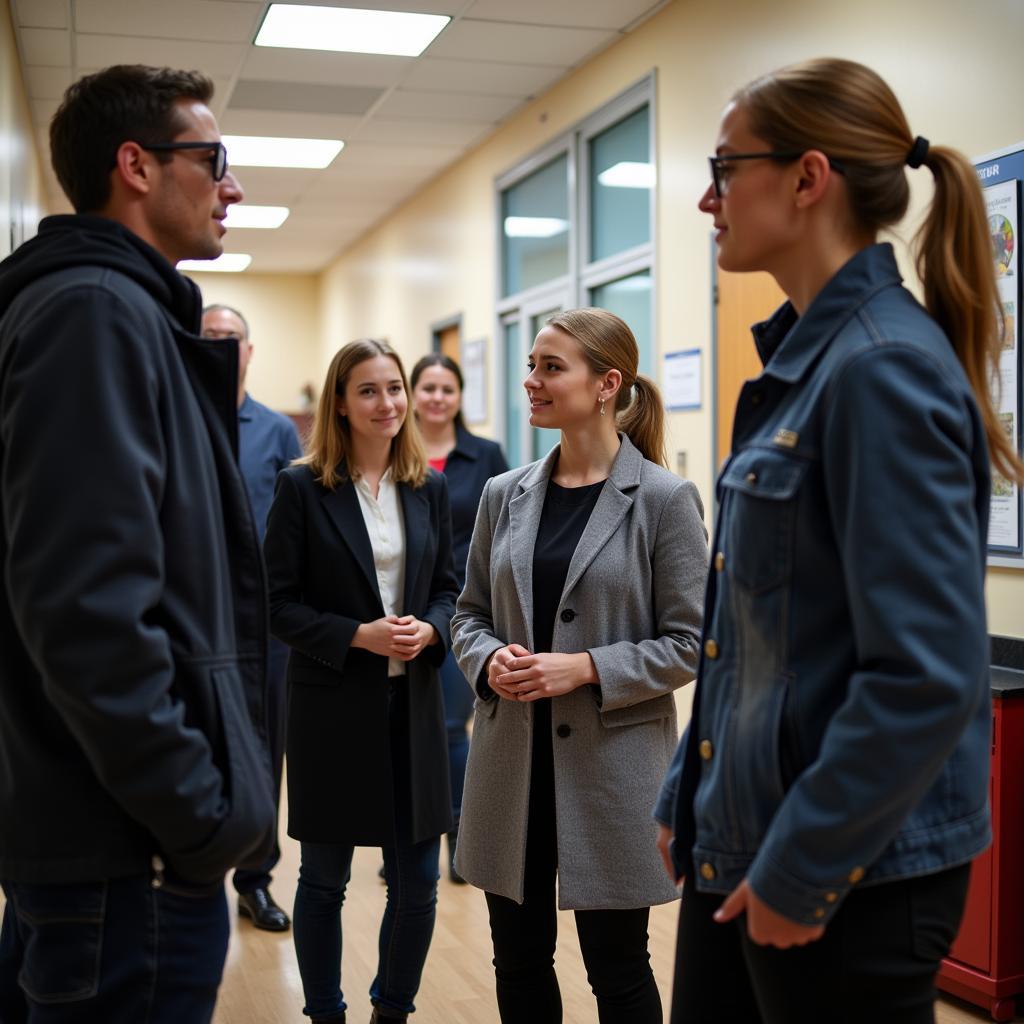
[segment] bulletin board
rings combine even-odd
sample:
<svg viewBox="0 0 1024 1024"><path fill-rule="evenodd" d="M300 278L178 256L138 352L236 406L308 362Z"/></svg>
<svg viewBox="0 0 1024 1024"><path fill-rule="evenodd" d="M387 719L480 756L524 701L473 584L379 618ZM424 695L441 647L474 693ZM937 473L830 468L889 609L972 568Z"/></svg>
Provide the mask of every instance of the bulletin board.
<svg viewBox="0 0 1024 1024"><path fill-rule="evenodd" d="M1022 270L1024 263L1021 258L1022 230L1022 182L1024 178L1024 141L974 160L985 201L1004 325L1003 339L995 398L999 420L1019 452L1024 450L1022 371ZM1021 487L993 471L993 481L988 542L989 564L1024 569L1024 510Z"/></svg>

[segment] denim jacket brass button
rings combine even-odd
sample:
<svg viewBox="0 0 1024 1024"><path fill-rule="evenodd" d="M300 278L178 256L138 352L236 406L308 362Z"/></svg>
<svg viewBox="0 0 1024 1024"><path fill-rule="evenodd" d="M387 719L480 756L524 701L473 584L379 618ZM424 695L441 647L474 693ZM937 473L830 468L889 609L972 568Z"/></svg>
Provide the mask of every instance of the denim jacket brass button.
<svg viewBox="0 0 1024 1024"><path fill-rule="evenodd" d="M719 551L714 558L714 567L716 571L720 572L724 569L725 563L725 557L723 552Z"/></svg>
<svg viewBox="0 0 1024 1024"><path fill-rule="evenodd" d="M750 485L756 484L758 479L757 474L752 471L747 473L745 477L745 482Z"/></svg>
<svg viewBox="0 0 1024 1024"><path fill-rule="evenodd" d="M848 877L848 881L852 884L857 884L865 877L865 871L863 867L858 866L851 871Z"/></svg>
<svg viewBox="0 0 1024 1024"><path fill-rule="evenodd" d="M700 742L699 747L699 753L701 758L706 761L712 760L713 752L713 748L712 743L706 739Z"/></svg>
<svg viewBox="0 0 1024 1024"><path fill-rule="evenodd" d="M708 862L703 862L700 867L700 872L703 879L707 881L710 881L714 880L716 876L716 872L712 864Z"/></svg>
<svg viewBox="0 0 1024 1024"><path fill-rule="evenodd" d="M836 903L839 897L837 892L833 891L830 891L825 894L824 898L827 903L832 904Z"/></svg>
<svg viewBox="0 0 1024 1024"><path fill-rule="evenodd" d="M719 652L719 646L715 640L709 638L704 645L704 650L707 657L712 660L717 659Z"/></svg>

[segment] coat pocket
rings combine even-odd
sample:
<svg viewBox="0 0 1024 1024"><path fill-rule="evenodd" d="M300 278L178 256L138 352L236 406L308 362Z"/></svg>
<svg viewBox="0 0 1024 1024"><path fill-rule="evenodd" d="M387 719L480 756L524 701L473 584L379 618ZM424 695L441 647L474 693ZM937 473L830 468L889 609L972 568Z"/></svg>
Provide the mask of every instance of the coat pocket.
<svg viewBox="0 0 1024 1024"><path fill-rule="evenodd" d="M773 450L749 448L735 454L719 478L722 529L721 543L728 575L753 593L766 591L785 583L791 577L794 555L797 505L800 487L810 464L805 460Z"/></svg>
<svg viewBox="0 0 1024 1024"><path fill-rule="evenodd" d="M606 728L629 726L671 717L675 712L675 703L673 695L669 693L628 707L623 707L600 713L600 720Z"/></svg>

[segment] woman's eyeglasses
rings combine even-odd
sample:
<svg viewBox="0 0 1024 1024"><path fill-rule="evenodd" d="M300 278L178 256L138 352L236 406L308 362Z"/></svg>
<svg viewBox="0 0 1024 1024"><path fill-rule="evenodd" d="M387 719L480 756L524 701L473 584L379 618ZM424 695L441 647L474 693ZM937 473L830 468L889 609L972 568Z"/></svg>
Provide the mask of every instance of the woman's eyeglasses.
<svg viewBox="0 0 1024 1024"><path fill-rule="evenodd" d="M754 153L728 154L709 157L710 168L715 194L718 198L722 198L726 191L728 178L727 167L731 162L759 159L769 159L779 162L788 162L798 159L806 150L770 151ZM829 166L838 173L844 173L844 166L828 157Z"/></svg>

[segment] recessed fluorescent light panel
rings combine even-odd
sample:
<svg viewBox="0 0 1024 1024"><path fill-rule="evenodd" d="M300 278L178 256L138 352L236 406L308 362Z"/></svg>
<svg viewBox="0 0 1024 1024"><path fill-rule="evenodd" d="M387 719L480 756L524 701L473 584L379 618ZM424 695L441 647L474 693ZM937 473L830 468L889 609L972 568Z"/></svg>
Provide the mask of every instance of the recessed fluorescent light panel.
<svg viewBox="0 0 1024 1024"><path fill-rule="evenodd" d="M504 229L506 237L535 238L549 238L567 231L569 226L569 221L560 218L517 216L507 216L504 221Z"/></svg>
<svg viewBox="0 0 1024 1024"><path fill-rule="evenodd" d="M615 164L598 174L597 180L602 186L647 189L653 188L656 182L656 176L654 164L647 163L623 161Z"/></svg>
<svg viewBox="0 0 1024 1024"><path fill-rule="evenodd" d="M203 272L240 272L245 270L251 262L253 257L249 254L237 253L224 253L219 257L212 260L181 260L177 265L178 271Z"/></svg>
<svg viewBox="0 0 1024 1024"><path fill-rule="evenodd" d="M239 228L272 229L280 227L289 215L289 208L281 206L263 206L243 204L234 204L229 207L224 224L229 229Z"/></svg>
<svg viewBox="0 0 1024 1024"><path fill-rule="evenodd" d="M277 3L271 5L255 40L257 46L280 47L402 56L419 56L451 20L449 16Z"/></svg>
<svg viewBox="0 0 1024 1024"><path fill-rule="evenodd" d="M307 168L327 168L344 146L344 141L338 140L224 135L221 139L228 151L229 164L233 166L253 166Z"/></svg>

